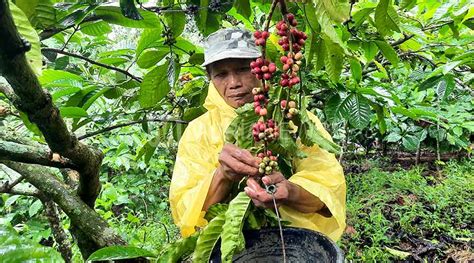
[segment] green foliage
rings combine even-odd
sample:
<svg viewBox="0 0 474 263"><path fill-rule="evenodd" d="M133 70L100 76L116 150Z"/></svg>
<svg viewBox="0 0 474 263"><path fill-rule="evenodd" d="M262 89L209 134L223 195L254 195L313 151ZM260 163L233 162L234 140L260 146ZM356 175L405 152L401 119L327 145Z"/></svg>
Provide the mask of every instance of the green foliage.
<svg viewBox="0 0 474 263"><path fill-rule="evenodd" d="M116 260L131 259L143 257L156 257L153 253L144 249L128 246L109 246L111 247L106 247L98 250L91 254L87 260L88 261Z"/></svg>
<svg viewBox="0 0 474 263"><path fill-rule="evenodd" d="M31 43L32 48L26 55L42 85L52 96L53 101L73 132L78 136L123 124L120 128L88 137L82 141L103 151L105 155L101 174L102 190L95 209L134 246L154 250L179 236L169 212L168 189L177 143L187 124L145 121L156 117L191 121L205 112L203 105L208 85L204 70L199 67L204 57L199 35L206 36L220 28L238 24L252 30L263 28L264 19L270 8L270 1L237 0L226 3L222 1L192 0L182 4L177 1L157 1L162 12L151 12L156 5L143 1L148 10L138 8L133 0L123 0L111 5L102 1L17 0L10 4L19 33ZM301 70L302 88L309 97L294 98L301 106L301 113L294 123L300 128L298 134L290 133L290 124L282 124L282 144L269 144L270 149L279 155L279 167L286 177L292 175L291 158L305 156L297 148L295 134L307 145L317 144L332 152L338 152L338 146L321 137L304 109L317 112L335 140L348 142L346 152L362 146L368 150L370 145L384 145L395 150L414 151L420 150L441 151L471 150L471 139L474 129L472 92L474 59L472 35L474 12L468 1L441 3L433 0L405 1L356 1L351 8L348 1L312 0L305 4L287 2L288 9L296 15L300 29L308 33L304 65ZM360 180L353 176L349 177L349 211L351 219L367 206L373 208L355 230L363 228L357 236L345 245L350 259L390 261L400 249L394 245L396 238L389 239L385 234L392 221L399 221L405 231L430 231L429 223L437 234L446 231L454 238L467 236L462 224L472 212L462 213L459 204L470 198L460 188L466 182L465 167L448 164L448 183L434 187L417 172L388 174L376 172L361 176ZM22 237L38 242L52 236L42 212L40 202L32 198L6 195L1 198L2 209L0 221L19 229ZM193 236L164 254L163 260L176 260L192 253L196 241L202 258L207 259L221 222L217 219L201 237ZM255 120L251 105L237 110L241 113L230 126L225 139L246 148L251 146L251 125ZM430 215L419 202L396 209L398 219L385 218L383 207L401 188L405 194L411 189L426 202L436 203L443 208ZM229 256L242 246L242 238L235 231L245 225L256 228L266 224L274 217L251 210L251 217L233 221L234 227L232 231L228 222L226 250ZM2 128L30 140L45 142L38 129L23 113L0 118ZM130 72L134 79L111 68L101 67L81 59L44 50L40 53L40 47L61 49ZM278 61L281 51L272 33L267 49L268 58ZM418 230L411 223L418 214L427 222ZM446 209L449 205L455 208L458 219L451 219ZM222 207L213 212L208 211L209 220L219 217ZM282 113L276 107L271 115L277 120ZM282 16L276 12L270 28ZM64 217L62 223L69 229L69 221ZM199 8L194 11L189 9L192 3ZM242 205L239 216L246 215ZM223 5L210 7L217 2Z"/></svg>
<svg viewBox="0 0 474 263"><path fill-rule="evenodd" d="M347 224L354 229L345 234L340 242L346 253L347 260L378 261L396 261L400 256L409 257L404 260L411 261L421 248L428 245L435 246L439 245L460 247L472 236L466 224L474 212L471 207L465 207L465 202L474 199L472 192L464 190L472 186L472 161L467 160L462 162L451 162L442 170L443 177L436 176L436 171L424 171L421 167L393 172L384 172L376 168L364 174L350 174L346 176L348 185L348 196L347 205L348 219ZM434 258L441 260L449 255L446 250L435 250L434 255L424 259L429 261ZM428 243L414 242L421 239Z"/></svg>
<svg viewBox="0 0 474 263"><path fill-rule="evenodd" d="M35 74L40 75L42 66L42 55L41 55L39 38L36 32L29 22L27 17L23 11L14 4L10 2L9 4L15 24L17 27L19 32L24 39L31 45L31 49L26 53L27 60Z"/></svg>
<svg viewBox="0 0 474 263"><path fill-rule="evenodd" d="M250 203L250 199L245 192L240 192L229 204L229 206L225 214L225 222L222 227L221 242L221 258L222 262L232 262L232 258L234 253L242 251L245 247L245 242L243 234L242 229L244 222L245 217Z"/></svg>
<svg viewBox="0 0 474 263"><path fill-rule="evenodd" d="M168 72L170 65L167 61L165 64L158 66L153 69L145 76L140 88L139 99L141 106L146 107L153 107L162 99L167 95L171 88L170 84L168 81Z"/></svg>
<svg viewBox="0 0 474 263"><path fill-rule="evenodd" d="M197 241L195 251L192 258L193 262L209 262L211 254L217 242L221 235L223 228L224 223L225 225L226 219L226 213L221 213L213 218L206 226L202 231Z"/></svg>
<svg viewBox="0 0 474 263"><path fill-rule="evenodd" d="M126 27L137 28L155 28L160 26L160 22L154 13L147 11L139 11L139 13L133 15L134 19L127 18L122 15L122 11L119 7L107 6L102 6L95 9L95 13L97 17L109 23L118 25ZM139 18L137 17L141 17L144 19L136 20L135 18ZM124 1L126 0L121 0L121 2Z"/></svg>
<svg viewBox="0 0 474 263"><path fill-rule="evenodd" d="M156 262L161 263L170 263L177 262L184 259L188 256L194 251L199 234L197 231L196 233L186 238L181 239L172 244L169 245L163 249L158 258Z"/></svg>
<svg viewBox="0 0 474 263"><path fill-rule="evenodd" d="M0 228L0 247L2 248L0 252L0 257L2 258L2 262L24 262L28 261L43 262L64 262L59 253L53 249L48 247L44 247L29 240L21 237L17 234L15 230L10 227L2 226Z"/></svg>

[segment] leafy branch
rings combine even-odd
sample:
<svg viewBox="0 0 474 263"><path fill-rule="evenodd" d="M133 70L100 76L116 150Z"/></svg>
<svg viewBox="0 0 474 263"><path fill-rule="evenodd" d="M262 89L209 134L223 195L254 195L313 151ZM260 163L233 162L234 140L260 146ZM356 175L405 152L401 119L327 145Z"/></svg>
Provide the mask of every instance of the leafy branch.
<svg viewBox="0 0 474 263"><path fill-rule="evenodd" d="M101 67L119 72L130 77L130 78L139 82L143 82L141 78L135 76L126 70L109 65L95 61L89 58L79 54L77 54L59 49L53 48L42 48L42 51L45 51L57 53L73 57L78 58L85 61L90 63L91 64L96 65Z"/></svg>

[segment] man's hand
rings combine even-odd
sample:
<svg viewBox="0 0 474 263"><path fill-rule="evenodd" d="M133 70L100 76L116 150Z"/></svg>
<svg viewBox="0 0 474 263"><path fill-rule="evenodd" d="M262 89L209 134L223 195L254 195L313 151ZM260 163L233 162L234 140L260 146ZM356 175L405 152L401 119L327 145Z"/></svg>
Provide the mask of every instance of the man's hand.
<svg viewBox="0 0 474 263"><path fill-rule="evenodd" d="M275 172L271 174L263 177L262 181L265 185L269 185L274 184L277 188L277 189L274 195L277 205L284 204L289 200L290 193L293 189L291 183L279 172ZM247 187L244 189L247 195L251 198L255 205L259 207L270 208L274 208L273 200L271 195L267 193L265 189L259 185L257 181L253 178L247 178Z"/></svg>
<svg viewBox="0 0 474 263"><path fill-rule="evenodd" d="M265 185L269 185L273 184L277 187L274 195L277 206L282 205L282 204L298 211L305 213L313 213L317 212L328 217L332 215L321 200L303 188L289 181L279 172L275 172L263 177L262 181ZM273 200L271 195L267 193L265 189L258 184L255 178L248 178L247 185L244 190L246 193L252 200L257 207L274 208Z"/></svg>
<svg viewBox="0 0 474 263"><path fill-rule="evenodd" d="M225 144L219 156L219 161L220 165L219 168L226 179L230 181L240 181L245 175L254 176L258 175L258 167L259 163L257 158L256 158L248 151L240 148L232 144Z"/></svg>

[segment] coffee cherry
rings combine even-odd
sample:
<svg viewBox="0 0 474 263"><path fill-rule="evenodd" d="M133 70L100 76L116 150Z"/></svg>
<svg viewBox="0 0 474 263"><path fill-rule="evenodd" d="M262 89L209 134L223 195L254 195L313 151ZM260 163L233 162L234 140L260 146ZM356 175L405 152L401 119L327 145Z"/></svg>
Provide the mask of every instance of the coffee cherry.
<svg viewBox="0 0 474 263"><path fill-rule="evenodd" d="M296 108L296 102L294 101L289 101L288 104L289 108Z"/></svg>
<svg viewBox="0 0 474 263"><path fill-rule="evenodd" d="M259 115L261 116L265 116L267 113L267 109L266 108L262 108L261 110L260 108Z"/></svg>
<svg viewBox="0 0 474 263"><path fill-rule="evenodd" d="M264 30L261 34L261 36L263 39L267 39L269 36L269 32L265 31Z"/></svg>
<svg viewBox="0 0 474 263"><path fill-rule="evenodd" d="M291 13L289 13L286 15L288 20L290 21L295 19L295 16Z"/></svg>
<svg viewBox="0 0 474 263"><path fill-rule="evenodd" d="M280 103L281 108L284 109L285 109L287 105L287 101L286 100L282 100Z"/></svg>
<svg viewBox="0 0 474 263"><path fill-rule="evenodd" d="M297 54L293 57L298 61L301 60L303 58L303 54L300 52L296 53Z"/></svg>
<svg viewBox="0 0 474 263"><path fill-rule="evenodd" d="M261 38L262 36L262 32L258 31L255 31L254 33L254 37L257 39Z"/></svg>
<svg viewBox="0 0 474 263"><path fill-rule="evenodd" d="M274 73L276 70L276 65L274 63L270 63L268 67L268 69L270 73Z"/></svg>

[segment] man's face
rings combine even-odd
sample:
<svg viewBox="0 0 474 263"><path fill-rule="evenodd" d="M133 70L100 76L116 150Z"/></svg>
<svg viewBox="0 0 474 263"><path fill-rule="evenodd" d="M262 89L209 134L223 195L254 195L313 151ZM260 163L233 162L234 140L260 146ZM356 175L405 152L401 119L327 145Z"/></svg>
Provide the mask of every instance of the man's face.
<svg viewBox="0 0 474 263"><path fill-rule="evenodd" d="M237 108L249 102L253 102L253 95L251 92L253 88L261 86L261 82L251 73L250 65L251 59L234 59L230 58L212 63L209 67L209 75L211 80L219 93L224 99L228 105Z"/></svg>

